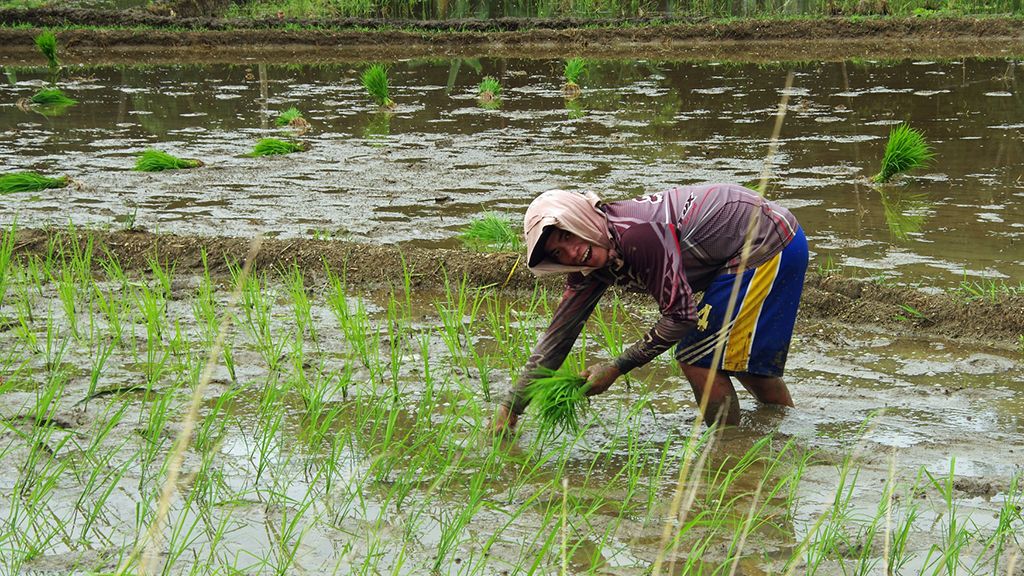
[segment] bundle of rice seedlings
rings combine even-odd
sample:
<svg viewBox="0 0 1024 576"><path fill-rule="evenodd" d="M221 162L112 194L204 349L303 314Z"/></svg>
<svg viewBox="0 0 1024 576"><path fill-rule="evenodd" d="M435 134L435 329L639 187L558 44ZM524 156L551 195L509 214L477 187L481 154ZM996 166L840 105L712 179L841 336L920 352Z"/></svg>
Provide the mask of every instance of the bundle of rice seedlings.
<svg viewBox="0 0 1024 576"><path fill-rule="evenodd" d="M922 133L909 127L905 124L900 124L891 130L881 165L881 171L871 179L877 183L886 183L895 175L926 166L934 157L934 153L931 147L924 139Z"/></svg>
<svg viewBox="0 0 1024 576"><path fill-rule="evenodd" d="M51 72L54 76L59 69L60 64L57 55L57 40L55 35L50 31L44 31L34 38L35 45L47 60Z"/></svg>
<svg viewBox="0 0 1024 576"><path fill-rule="evenodd" d="M304 118L299 110L294 107L292 107L279 114L275 121L278 126L288 126L295 129L298 135L305 134L311 127L308 121Z"/></svg>
<svg viewBox="0 0 1024 576"><path fill-rule="evenodd" d="M69 179L66 175L54 178L43 176L34 172L17 172L15 173L10 173L0 176L0 194L20 192L30 192L53 188L61 188L69 185Z"/></svg>
<svg viewBox="0 0 1024 576"><path fill-rule="evenodd" d="M266 138L260 140L249 155L254 157L258 156L281 155L306 150L307 146L303 143L287 141L271 138Z"/></svg>
<svg viewBox="0 0 1024 576"><path fill-rule="evenodd" d="M31 105L46 106L67 106L77 103L77 101L65 95L62 90L55 88L46 88L40 90L30 98Z"/></svg>
<svg viewBox="0 0 1024 576"><path fill-rule="evenodd" d="M472 249L484 251L491 250L500 250L519 251L523 246L522 239L509 220L494 213L488 213L471 222L462 233L460 237L465 245Z"/></svg>
<svg viewBox="0 0 1024 576"><path fill-rule="evenodd" d="M194 159L187 159L179 158L159 150L153 149L148 149L140 153L134 169L137 171L154 172L168 170L185 169L198 167L204 165L202 161Z"/></svg>
<svg viewBox="0 0 1024 576"><path fill-rule="evenodd" d="M576 435L581 429L581 419L587 407L587 398L585 394L586 379L582 377L571 367L564 367L558 371L540 370L540 376L532 381L527 389L530 405L537 412L539 427L542 434L556 434L561 431Z"/></svg>
<svg viewBox="0 0 1024 576"><path fill-rule="evenodd" d="M489 109L495 109L500 107L500 98L501 86L496 78L489 76L485 76L481 82L478 89L478 101L481 107Z"/></svg>
<svg viewBox="0 0 1024 576"><path fill-rule="evenodd" d="M389 96L389 91L387 73L387 67L381 64L373 64L366 69L361 76L361 80L363 85L373 100L380 106L384 108L393 108L395 105Z"/></svg>
<svg viewBox="0 0 1024 576"><path fill-rule="evenodd" d="M575 57L566 61L564 68L564 76L566 81L563 87L563 93L567 99L573 99L579 96L581 92L579 82L582 76L586 73L587 67L586 61L583 58Z"/></svg>

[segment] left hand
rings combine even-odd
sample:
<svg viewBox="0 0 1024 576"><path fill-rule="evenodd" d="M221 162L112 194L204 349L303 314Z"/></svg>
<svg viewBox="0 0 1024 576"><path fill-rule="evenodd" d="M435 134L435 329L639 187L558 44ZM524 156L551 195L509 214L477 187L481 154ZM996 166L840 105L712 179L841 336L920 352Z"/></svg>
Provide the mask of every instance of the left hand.
<svg viewBox="0 0 1024 576"><path fill-rule="evenodd" d="M602 363L590 367L581 372L581 376L587 378L585 394L588 396L598 395L606 391L619 376L621 376L621 372L612 364L608 363Z"/></svg>

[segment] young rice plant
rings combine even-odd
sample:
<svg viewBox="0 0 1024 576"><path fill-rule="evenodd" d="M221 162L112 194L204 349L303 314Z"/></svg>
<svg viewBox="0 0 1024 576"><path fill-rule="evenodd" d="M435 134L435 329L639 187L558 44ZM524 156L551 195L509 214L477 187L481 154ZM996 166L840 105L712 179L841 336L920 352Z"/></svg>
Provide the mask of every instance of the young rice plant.
<svg viewBox="0 0 1024 576"><path fill-rule="evenodd" d="M195 159L187 159L179 158L167 153L154 149L148 149L139 154L135 167L136 171L154 172L168 170L185 169L203 166L203 162Z"/></svg>
<svg viewBox="0 0 1024 576"><path fill-rule="evenodd" d="M500 107L500 100L501 86L498 80L490 76L485 76L481 82L478 89L478 101L481 107L488 109L495 109Z"/></svg>
<svg viewBox="0 0 1024 576"><path fill-rule="evenodd" d="M528 396L538 415L538 423L542 435L555 434L562 431L577 435L581 428L581 419L586 409L585 383L586 379L570 366L565 366L557 371L539 369L540 377L532 381L527 389Z"/></svg>
<svg viewBox="0 0 1024 576"><path fill-rule="evenodd" d="M905 124L901 124L891 130L882 161L880 172L873 177L872 181L878 183L885 183L898 174L926 166L934 157L933 149L925 140L921 132L914 130Z"/></svg>
<svg viewBox="0 0 1024 576"><path fill-rule="evenodd" d="M47 30L41 33L34 38L35 45L47 60L51 75L51 82L56 81L56 75L59 70L60 63L57 57L57 39L53 32Z"/></svg>
<svg viewBox="0 0 1024 576"><path fill-rule="evenodd" d="M586 62L583 58L575 57L566 61L564 68L564 77L566 81L563 87L563 92L566 98L573 99L579 96L581 92L580 83L581 77L586 74L587 68Z"/></svg>
<svg viewBox="0 0 1024 576"><path fill-rule="evenodd" d="M289 154L295 152L307 150L306 144L270 138L266 138L260 140L249 155L253 157L264 156Z"/></svg>
<svg viewBox="0 0 1024 576"><path fill-rule="evenodd" d="M71 105L77 103L77 101L67 96L58 88L46 88L40 90L30 98L30 102L34 105L45 106L57 105L55 106L66 105Z"/></svg>
<svg viewBox="0 0 1024 576"><path fill-rule="evenodd" d="M387 67L381 64L373 64L366 69L362 74L361 81L371 98L382 108L393 108L396 104L389 98L389 90L387 73L388 71Z"/></svg>
<svg viewBox="0 0 1024 576"><path fill-rule="evenodd" d="M61 188L69 185L69 178L66 176L54 177L46 177L34 172L18 172L16 173L11 173L0 176L0 194L4 194L18 192L29 192L52 188Z"/></svg>
<svg viewBox="0 0 1024 576"><path fill-rule="evenodd" d="M513 228L509 220L493 213L488 213L468 225L461 235L464 245L472 249L481 251L500 250L519 251L523 245L519 235Z"/></svg>

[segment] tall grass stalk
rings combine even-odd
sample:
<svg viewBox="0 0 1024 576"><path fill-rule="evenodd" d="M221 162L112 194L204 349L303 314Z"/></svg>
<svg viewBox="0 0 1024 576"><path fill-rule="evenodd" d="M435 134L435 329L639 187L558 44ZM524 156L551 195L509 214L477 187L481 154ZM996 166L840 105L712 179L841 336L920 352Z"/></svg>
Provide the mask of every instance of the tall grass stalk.
<svg viewBox="0 0 1024 576"><path fill-rule="evenodd" d="M924 138L923 134L905 124L901 124L891 129L879 172L871 180L876 183L887 183L896 175L927 166L934 157L934 151Z"/></svg>
<svg viewBox="0 0 1024 576"><path fill-rule="evenodd" d="M123 575L134 562L141 559L140 568L144 573L153 574L158 560L161 536L164 522L170 509L185 453L193 432L205 391L212 377L216 361L220 354L220 350L229 329L231 315L226 315L221 324L217 339L207 355L203 373L193 392L188 412L184 416L179 434L168 457L167 474L159 494L158 508L144 535L140 534L131 552L118 567L117 572L119 576ZM228 302L229 309L233 309L240 296L240 292L261 244L261 240L258 236L252 242L239 280Z"/></svg>
<svg viewBox="0 0 1024 576"><path fill-rule="evenodd" d="M361 82L364 87L371 98L379 107L389 109L394 107L395 103L390 97L389 91L388 70L387 66L379 64L373 64L366 68L361 75Z"/></svg>

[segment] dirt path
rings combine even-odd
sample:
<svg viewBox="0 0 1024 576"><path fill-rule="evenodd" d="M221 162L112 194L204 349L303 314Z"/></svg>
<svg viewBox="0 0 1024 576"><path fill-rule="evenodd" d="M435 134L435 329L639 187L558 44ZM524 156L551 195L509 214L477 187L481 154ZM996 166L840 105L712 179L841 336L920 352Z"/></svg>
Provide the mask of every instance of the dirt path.
<svg viewBox="0 0 1024 576"><path fill-rule="evenodd" d="M714 21L634 19L630 20L539 20L513 19L418 22L353 19L310 22L283 20L236 20L177 18L136 11L95 11L76 9L0 10L0 21L19 28L0 28L0 62L34 61L40 59L31 40L41 27L57 27L66 62L179 61L183 58L202 62L234 61L242 57L258 57L267 61L309 59L321 62L435 56L464 56L547 57L571 54L589 57L643 57L705 60L742 59L746 61L829 60L857 57L890 58L906 57L927 58L978 56L1006 57L1023 53L1024 20L1003 17L981 18L915 17L908 18L836 17L819 19Z"/></svg>
<svg viewBox="0 0 1024 576"><path fill-rule="evenodd" d="M800 313L804 318L872 326L889 331L985 341L1000 349L1017 347L1019 335L1024 331L1024 296L1006 296L993 300L967 301L962 297L945 293L932 294L910 288L835 276L823 277L810 272ZM366 289L401 287L407 269L415 290L442 290L446 279L458 280L465 277L472 286L500 286L509 291L533 291L537 281L525 268L518 253L483 254L469 251L393 245L370 245L328 240L296 239L266 239L254 263L257 269L274 273L296 265L312 280L323 280L325 265L335 272L346 271L347 284ZM173 264L178 274L202 272L202 254L206 252L211 273L227 277L229 263L241 263L250 249L249 239L158 234L141 231L94 231L80 234L79 243L91 234L97 255L109 251L127 271L141 274L149 269L149 261L155 257L165 264ZM65 246L71 238L68 232L36 229L19 231L15 246L18 253L45 256L52 241ZM543 281L556 292L560 287L561 278Z"/></svg>

